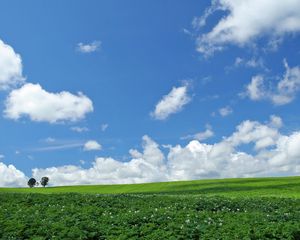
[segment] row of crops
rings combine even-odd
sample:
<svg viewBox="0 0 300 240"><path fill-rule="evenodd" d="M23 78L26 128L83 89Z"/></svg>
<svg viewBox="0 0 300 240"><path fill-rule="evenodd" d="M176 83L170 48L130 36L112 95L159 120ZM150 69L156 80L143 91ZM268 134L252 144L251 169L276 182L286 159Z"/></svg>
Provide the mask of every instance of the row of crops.
<svg viewBox="0 0 300 240"><path fill-rule="evenodd" d="M236 199L220 197L213 197L173 195L146 195L141 194L135 195L94 195L72 194L54 194L50 195L36 194L17 194L1 193L0 198L0 239L33 239L37 240L48 239L147 239L153 240L158 239L265 239L300 239L300 199L260 198L242 198Z"/></svg>

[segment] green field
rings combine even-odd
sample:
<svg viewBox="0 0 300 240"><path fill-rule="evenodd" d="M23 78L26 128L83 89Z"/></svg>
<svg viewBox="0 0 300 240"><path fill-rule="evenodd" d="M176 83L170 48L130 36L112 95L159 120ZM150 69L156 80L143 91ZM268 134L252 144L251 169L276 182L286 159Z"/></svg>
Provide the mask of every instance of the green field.
<svg viewBox="0 0 300 240"><path fill-rule="evenodd" d="M280 178L223 179L219 180L205 180L159 183L120 185L76 186L35 188L0 188L0 239L7 240L32 239L36 240L59 239L162 239L229 239L283 239L300 240L300 177L285 177Z"/></svg>
<svg viewBox="0 0 300 240"><path fill-rule="evenodd" d="M242 178L230 179L208 180L181 181L173 182L150 183L142 184L131 184L109 185L68 186L60 187L32 188L0 188L0 192L29 193L44 193L48 194L53 193L81 193L104 194L117 194L140 193L161 193L184 194L194 194L215 195L231 197L261 196L272 197L285 197L300 198L300 177L279 177L277 178Z"/></svg>

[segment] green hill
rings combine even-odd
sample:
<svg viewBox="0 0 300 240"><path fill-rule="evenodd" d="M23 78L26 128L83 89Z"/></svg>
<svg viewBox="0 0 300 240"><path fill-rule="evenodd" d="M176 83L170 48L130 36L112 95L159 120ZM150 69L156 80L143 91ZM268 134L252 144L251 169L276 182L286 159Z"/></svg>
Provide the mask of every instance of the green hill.
<svg viewBox="0 0 300 240"><path fill-rule="evenodd" d="M14 240L27 239L45 240L50 239L146 239L150 240L171 239L275 239L285 239L296 240L300 239L300 177L280 177L276 178L253 178L186 181L138 184L114 185L72 186L37 188L0 188L0 239L10 239Z"/></svg>
<svg viewBox="0 0 300 240"><path fill-rule="evenodd" d="M183 194L219 195L229 197L253 197L257 196L262 197L262 196L275 197L285 197L300 198L300 177L273 177L271 178L245 178L229 179L207 180L182 181L139 184L100 185L72 186L38 188L0 188L0 192L29 193L43 193L47 194L54 193L81 193L102 194L147 193Z"/></svg>

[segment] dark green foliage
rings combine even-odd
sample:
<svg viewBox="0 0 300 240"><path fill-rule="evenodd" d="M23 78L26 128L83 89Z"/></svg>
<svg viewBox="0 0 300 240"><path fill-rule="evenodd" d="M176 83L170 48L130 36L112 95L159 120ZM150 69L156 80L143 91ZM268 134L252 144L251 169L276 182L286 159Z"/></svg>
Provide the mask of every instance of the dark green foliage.
<svg viewBox="0 0 300 240"><path fill-rule="evenodd" d="M28 182L29 183L27 183L30 188L34 187L37 183L36 179L32 178L30 178Z"/></svg>
<svg viewBox="0 0 300 240"><path fill-rule="evenodd" d="M38 240L53 239L145 239L153 240L158 239L226 239L230 240L237 239L300 239L300 199L276 198L240 198L206 197L194 195L145 195L141 194L135 195L92 195L70 194L54 194L50 195L36 194L6 194L0 194L0 239L34 239Z"/></svg>
<svg viewBox="0 0 300 240"><path fill-rule="evenodd" d="M43 187L44 187L48 184L49 180L49 178L47 177L42 177L41 181L40 182Z"/></svg>

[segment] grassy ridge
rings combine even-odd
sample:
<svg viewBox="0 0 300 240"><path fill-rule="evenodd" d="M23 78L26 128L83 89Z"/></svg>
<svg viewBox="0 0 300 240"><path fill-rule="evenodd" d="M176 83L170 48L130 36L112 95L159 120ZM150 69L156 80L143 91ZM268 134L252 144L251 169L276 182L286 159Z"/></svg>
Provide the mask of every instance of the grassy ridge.
<svg viewBox="0 0 300 240"><path fill-rule="evenodd" d="M138 184L106 185L69 186L59 187L35 188L31 189L27 188L0 188L0 192L27 193L44 193L48 194L53 193L82 193L105 194L137 193L155 193L184 194L192 194L217 195L229 197L253 197L257 196L261 197L265 196L272 197L283 197L300 198L300 177L276 177L272 178L254 178L232 179L204 180L170 182Z"/></svg>

